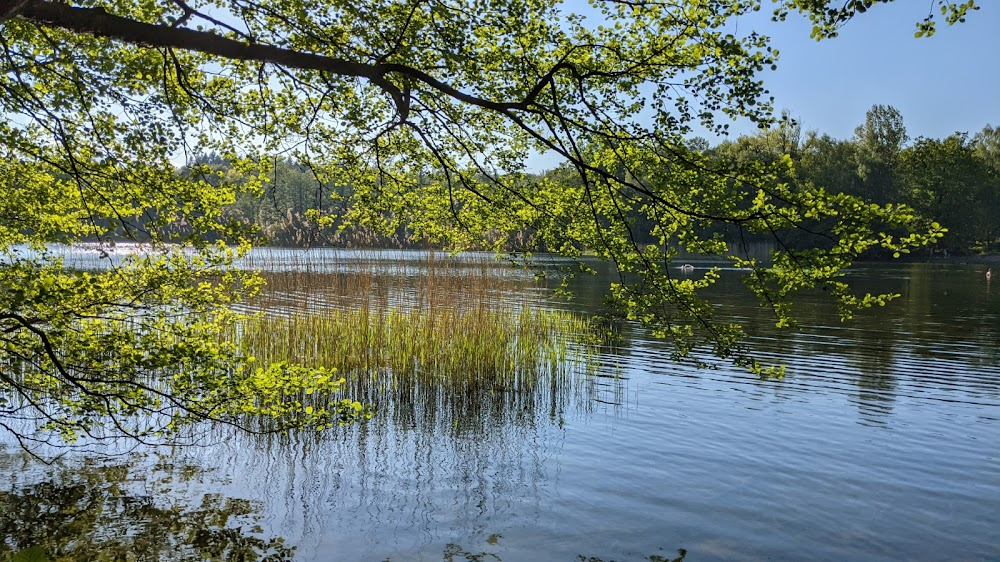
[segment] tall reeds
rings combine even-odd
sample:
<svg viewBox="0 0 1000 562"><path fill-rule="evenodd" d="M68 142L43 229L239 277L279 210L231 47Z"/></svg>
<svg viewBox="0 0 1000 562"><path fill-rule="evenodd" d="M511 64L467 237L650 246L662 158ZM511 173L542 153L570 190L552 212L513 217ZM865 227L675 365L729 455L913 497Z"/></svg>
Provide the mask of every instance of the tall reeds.
<svg viewBox="0 0 1000 562"><path fill-rule="evenodd" d="M264 361L282 361L334 368L343 373L359 372L404 377L420 377L423 382L470 383L474 381L501 390L516 390L535 378L539 371L556 372L570 357L570 351L588 327L584 321L566 312L525 307L519 309L497 308L380 308L332 309L280 316L258 315L245 322L240 339L245 352Z"/></svg>
<svg viewBox="0 0 1000 562"><path fill-rule="evenodd" d="M592 328L586 319L546 304L544 288L528 273L484 256L453 259L430 253L394 253L386 259L376 253L366 256L352 253L350 262L323 262L314 258L303 267L265 274L268 286L250 306L258 312L233 331L244 353L265 362L281 361L336 369L348 381L344 389L348 397L406 416L449 413L447 418L491 417L543 407L553 411L587 386L579 374L589 367L593 353L588 336ZM282 264L289 265L289 254L282 252ZM305 396L303 405L317 398Z"/></svg>

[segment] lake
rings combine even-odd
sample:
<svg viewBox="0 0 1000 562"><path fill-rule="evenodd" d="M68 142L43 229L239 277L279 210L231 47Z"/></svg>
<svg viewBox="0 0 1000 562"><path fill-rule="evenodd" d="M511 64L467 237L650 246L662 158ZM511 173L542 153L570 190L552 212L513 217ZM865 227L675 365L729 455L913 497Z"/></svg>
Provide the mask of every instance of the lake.
<svg viewBox="0 0 1000 562"><path fill-rule="evenodd" d="M861 286L901 294L889 305L840 323L832 305L816 295L798 300L796 331L776 331L764 310L741 291L740 271L725 271L711 294L722 312L746 325L758 357L788 366L784 380L764 381L725 364L709 371L672 363L669 349L633 324L622 325L620 343L577 350L590 358L549 379L541 377L517 397L477 387L454 391L425 385L409 399L384 399L369 422L332 430L326 437L258 438L233 434L208 440L203 446L158 452L160 456L111 461L71 457L62 468L44 467L8 447L0 464L13 478L0 502L15 505L64 497L67 489L127 489L146 503L132 528L101 532L145 537L143 526L169 517L160 512L171 507L195 528L246 520L240 531L255 542L282 537L296 560L584 560L1000 560L1000 283L984 279L985 265L945 264L862 264L847 275ZM264 302L273 315L297 307L352 306L335 279L347 275L395 276L371 285L381 306L414 307L408 287L419 284L427 253L267 250L251 256L246 265L268 268L272 291ZM568 302L556 299L525 270L509 267L499 290L489 292L494 305L560 309L583 315L596 314L611 274L606 269L573 282L579 298ZM452 257L450 275L477 275L485 257ZM17 531L17 517L8 513L0 524L9 537ZM177 523L178 537L202 536ZM134 502L114 505L124 520ZM440 301L461 307L461 294ZM556 267L561 261L540 259L541 267ZM710 265L694 261L696 276Z"/></svg>

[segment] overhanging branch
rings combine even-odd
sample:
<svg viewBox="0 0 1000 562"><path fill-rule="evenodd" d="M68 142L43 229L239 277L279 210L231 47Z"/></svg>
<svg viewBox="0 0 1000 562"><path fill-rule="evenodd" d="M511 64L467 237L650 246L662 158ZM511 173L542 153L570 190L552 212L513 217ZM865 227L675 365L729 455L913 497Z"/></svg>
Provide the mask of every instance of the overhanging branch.
<svg viewBox="0 0 1000 562"><path fill-rule="evenodd" d="M403 120L409 113L409 91L404 91L387 79L389 74L397 74L422 83L458 101L494 111L505 111L528 108L546 82L542 80L523 101L511 102L499 102L485 99L461 91L419 69L396 63L370 64L269 45L245 42L213 33L181 27L146 23L109 13L103 8L85 8L43 0L0 0L0 23L15 17L43 27L55 27L81 34L104 38L140 46L199 52L230 60L264 62L287 68L317 71L345 77L363 78L376 85L392 98ZM564 66L557 65L552 72Z"/></svg>
<svg viewBox="0 0 1000 562"><path fill-rule="evenodd" d="M271 63L291 68L322 71L344 76L366 78L373 81L383 79L377 67L343 59L312 54L268 45L247 43L221 36L211 32L146 23L108 13L105 9L73 7L67 4L38 0L28 0L17 13L16 17L46 27L57 27L73 32L156 48L169 48L200 52L232 60L254 61Z"/></svg>

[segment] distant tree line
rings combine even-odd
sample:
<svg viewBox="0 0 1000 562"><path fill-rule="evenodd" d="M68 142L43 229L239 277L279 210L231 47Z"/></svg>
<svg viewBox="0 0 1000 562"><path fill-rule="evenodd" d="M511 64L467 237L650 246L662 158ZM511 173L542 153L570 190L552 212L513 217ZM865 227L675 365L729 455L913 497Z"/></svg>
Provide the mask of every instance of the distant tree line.
<svg viewBox="0 0 1000 562"><path fill-rule="evenodd" d="M875 105L868 111L864 122L856 128L853 139L841 140L813 131L802 133L800 126L785 116L780 126L708 148L706 143L705 151L721 164L739 166L774 162L788 155L794 164L794 176L783 179L792 182L810 183L830 191L857 195L873 203L901 203L942 224L949 231L932 251L954 253L986 253L1000 251L1000 128L988 125L973 135L957 132L943 139L923 138L909 139L900 112L891 106Z"/></svg>
<svg viewBox="0 0 1000 562"><path fill-rule="evenodd" d="M804 132L786 113L777 126L711 146L704 138L692 138L687 149L702 152L716 170L773 167L783 170L780 181L822 187L828 191L855 195L875 204L897 203L911 206L917 213L941 223L949 232L932 251L948 255L1000 252L1000 128L988 125L975 134L957 132L943 139L909 138L900 112L891 106L876 105L871 108L851 139L842 140L814 131ZM409 247L433 245L435 241L415 235L405 217L397 216L399 208L363 209L369 217L383 213L380 221L357 221L359 208L369 203L357 199L351 186L324 182L308 165L290 160L275 160L263 193L243 193L227 210L231 219L259 228L266 243L282 246ZM529 229L512 232L497 232L484 244L509 250L549 250ZM577 180L575 172L566 166L538 174L526 174L526 184L568 185ZM235 181L227 162L214 154L198 159L198 166L217 171L219 177ZM792 247L822 244L821 233L814 237L803 231L785 233L783 240ZM640 242L655 243L641 216L635 214L636 231L649 239ZM738 242L731 226L714 226L728 242ZM428 176L412 180L427 185L441 179ZM757 234L749 242L771 243L768 237Z"/></svg>

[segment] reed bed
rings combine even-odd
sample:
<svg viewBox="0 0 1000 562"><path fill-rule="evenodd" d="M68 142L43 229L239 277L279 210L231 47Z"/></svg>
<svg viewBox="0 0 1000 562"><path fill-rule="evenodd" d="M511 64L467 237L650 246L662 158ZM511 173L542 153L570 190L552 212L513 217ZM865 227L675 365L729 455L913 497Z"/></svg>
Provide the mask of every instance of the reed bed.
<svg viewBox="0 0 1000 562"><path fill-rule="evenodd" d="M541 408L548 412L561 411L568 401L586 391L588 381L584 374L594 366L593 328L586 318L545 305L545 289L530 273L484 257L456 259L425 252L415 259L352 259L348 262L326 263L313 257L302 267L264 273L268 286L248 307L257 312L232 331L243 352L260 360L335 368L347 381L343 395L391 412L393 418L448 418L455 427L470 425L494 426L497 416L523 415ZM325 399L315 395L301 397L305 406ZM286 253L281 262L287 265L290 259Z"/></svg>
<svg viewBox="0 0 1000 562"><path fill-rule="evenodd" d="M534 419L533 413L544 412L553 417L594 384L586 375L595 364L592 322L569 312L552 309L544 288L529 271L482 256L454 259L432 253L415 253L403 258L376 254L335 261L316 253L301 263L293 251L278 255L280 266L269 270L266 261L257 262L267 283L262 293L242 306L249 314L221 336L237 344L241 355L254 357L265 364L278 362L335 369L348 382L336 396L307 393L289 399L316 410L346 397L374 406L407 428L417 423L456 428L477 427L484 431L503 425L501 418ZM174 365L140 373L122 373L152 386L184 372L184 365ZM13 377L20 377L34 366L7 360L0 367ZM263 431L276 429L276 420L255 417L242 422ZM129 328L141 333L147 329L137 317ZM103 352L96 349L89 359L97 360Z"/></svg>
<svg viewBox="0 0 1000 562"><path fill-rule="evenodd" d="M281 361L333 368L343 373L361 372L406 377L420 377L423 382L477 382L502 390L516 390L533 380L539 371L554 372L571 359L570 350L579 350L578 337L588 329L586 322L566 312L525 308L516 311L486 308L460 309L450 308L368 309L332 309L320 313L298 314L280 317L263 315L251 318L243 324L240 339L244 352L265 361Z"/></svg>
<svg viewBox="0 0 1000 562"><path fill-rule="evenodd" d="M238 327L243 352L265 362L283 361L337 369L346 382L339 396L303 395L297 398L303 406L324 407L343 397L358 400L386 416L400 427L421 427L461 434L484 434L510 423L528 423L541 414L554 420L574 402L585 402L598 380L588 375L596 365L593 348L581 341L589 323L567 312L524 307L517 311L490 309L333 309L325 312L279 316L257 315Z"/></svg>

